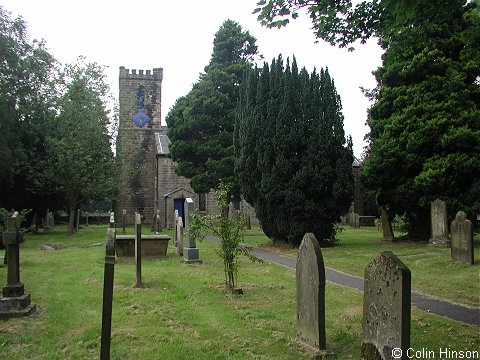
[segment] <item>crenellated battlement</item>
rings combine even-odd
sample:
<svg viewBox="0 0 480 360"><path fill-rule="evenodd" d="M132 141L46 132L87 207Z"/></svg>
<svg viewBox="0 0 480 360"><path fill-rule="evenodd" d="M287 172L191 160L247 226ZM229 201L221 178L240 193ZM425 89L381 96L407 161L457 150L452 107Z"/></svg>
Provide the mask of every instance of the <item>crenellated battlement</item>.
<svg viewBox="0 0 480 360"><path fill-rule="evenodd" d="M122 79L157 79L162 80L163 78L163 68L154 68L152 72L152 70L147 70L127 69L123 66L120 66L119 71L119 78Z"/></svg>

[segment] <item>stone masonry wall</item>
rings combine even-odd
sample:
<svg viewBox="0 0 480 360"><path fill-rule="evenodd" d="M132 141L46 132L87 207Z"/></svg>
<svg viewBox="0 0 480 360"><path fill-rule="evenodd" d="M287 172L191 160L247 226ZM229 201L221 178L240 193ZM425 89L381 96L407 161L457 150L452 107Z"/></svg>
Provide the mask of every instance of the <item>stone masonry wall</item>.
<svg viewBox="0 0 480 360"><path fill-rule="evenodd" d="M121 219L123 208L127 213L127 223L133 223L135 211L139 211L143 216L143 221L151 223L154 215L155 199L156 153L155 133L161 126L161 87L163 75L163 69L157 68L152 71L130 70L120 66L119 81L119 99L120 111L119 130L117 140L117 157L120 171L119 186L119 191L116 203L116 218ZM145 92L143 112L151 119L142 129L138 127L132 121L133 116L137 113L137 91L141 86Z"/></svg>

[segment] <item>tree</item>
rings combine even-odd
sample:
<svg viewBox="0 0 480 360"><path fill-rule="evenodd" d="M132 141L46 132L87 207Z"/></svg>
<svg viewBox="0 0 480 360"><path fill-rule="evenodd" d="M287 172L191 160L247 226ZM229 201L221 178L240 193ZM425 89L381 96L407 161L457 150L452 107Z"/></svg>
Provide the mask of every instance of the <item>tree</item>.
<svg viewBox="0 0 480 360"><path fill-rule="evenodd" d="M238 255L244 255L252 261L256 261L261 262L262 260L251 254L252 248L243 244L242 243L245 226L243 219L229 218L223 214L228 213L230 199L229 194L232 192L222 183L216 191L220 212L219 214L212 214L205 216L198 213L194 213L193 219L189 227L188 234L200 241L204 239L208 234L212 234L220 239L220 245L217 252L223 260L224 264L225 286L232 291L236 288L236 281L238 274L239 267L238 260Z"/></svg>
<svg viewBox="0 0 480 360"><path fill-rule="evenodd" d="M270 66L265 63L261 71L257 69L248 72L242 91L236 123L234 142L236 154L235 170L238 177L242 193L247 201L254 206L265 234L277 242L285 242L298 245L306 232L312 232L325 246L335 243L335 223L351 204L353 193L353 176L352 169L353 155L351 139L346 140L344 132L340 98L335 89L334 83L327 70L321 70L320 75L314 71L310 76L304 67L299 73L295 59L284 68L283 61L280 55Z"/></svg>
<svg viewBox="0 0 480 360"><path fill-rule="evenodd" d="M333 0L329 1L315 0L260 0L254 12L259 14L258 19L261 24L270 28L286 26L290 21L289 17L293 19L298 18L300 9L306 8L311 20L313 29L316 37L329 43L341 47L346 47L358 40L362 43L375 36L384 39L396 34L400 29L410 26L413 19L419 18L419 14L423 13L425 9L433 4L428 0L380 0L362 1L353 6L352 0ZM434 3L436 8L450 7L454 3L461 6L467 0L439 0ZM348 50L354 50L351 46Z"/></svg>
<svg viewBox="0 0 480 360"><path fill-rule="evenodd" d="M50 123L55 114L56 93L54 75L56 63L52 55L48 53L43 42L29 41L25 22L20 18L12 19L9 13L0 7L0 89L2 94L0 101L0 172L0 206L20 208L31 208L39 211L52 205L57 199L52 193L52 182L50 177L42 177L42 172L47 156L45 146L45 138L49 130Z"/></svg>
<svg viewBox="0 0 480 360"><path fill-rule="evenodd" d="M60 111L55 121L55 125L47 139L47 146L51 162L51 168L55 169L58 188L65 195L69 212L69 222L68 233L72 235L74 227L75 212L80 202L86 198L103 198L114 193L115 168L113 154L111 150L111 139L108 129L109 119L106 105L108 90L102 68L95 64L87 64L81 61L76 64L67 66L64 73L66 85L66 90L59 103Z"/></svg>
<svg viewBox="0 0 480 360"><path fill-rule="evenodd" d="M282 16L298 17L298 9L306 7L310 15L317 38L344 47L359 39L362 43L372 36L379 36L379 42L384 49L383 64L376 72L378 87L369 94L375 103L370 112L368 123L372 129L368 136L369 146L363 177L366 185L378 192L377 199L379 204L389 209L391 218L396 214L406 216L410 237L417 239L428 238L428 209L430 200L437 198L445 199L452 214L461 209L473 214L480 212L479 195L479 130L480 28L480 9L478 0L444 0L433 2L426 0L395 0L364 1L353 7L350 0L318 1L290 0L273 0L259 2L259 20L266 26L283 26L289 22Z"/></svg>
<svg viewBox="0 0 480 360"><path fill-rule="evenodd" d="M368 136L370 145L363 178L367 186L378 191L377 202L388 209L391 214L406 215L409 236L414 239L429 239L429 214L430 202L438 198L446 201L451 216L461 209L472 216L480 211L479 197L480 165L480 85L478 81L480 74L480 18L473 15L474 6L461 7L458 2L451 2L450 6L441 8L432 3L424 8L412 25L388 40L388 47L383 57L383 65L375 73L379 86L379 91L375 96L377 100L370 110L368 122L371 130Z"/></svg>
<svg viewBox="0 0 480 360"><path fill-rule="evenodd" d="M212 189L217 189L221 183L227 185L231 192L238 194L238 188L233 172L234 164L233 136L235 113L239 96L239 86L242 80L243 71L251 66L251 61L257 53L256 39L241 28L239 24L231 20L226 20L215 35L213 52L210 62L205 68L205 72L187 95L178 99L166 117L166 121L168 125L168 135L172 143L170 147L170 157L177 162L176 173L191 179L191 186L197 193L205 193Z"/></svg>

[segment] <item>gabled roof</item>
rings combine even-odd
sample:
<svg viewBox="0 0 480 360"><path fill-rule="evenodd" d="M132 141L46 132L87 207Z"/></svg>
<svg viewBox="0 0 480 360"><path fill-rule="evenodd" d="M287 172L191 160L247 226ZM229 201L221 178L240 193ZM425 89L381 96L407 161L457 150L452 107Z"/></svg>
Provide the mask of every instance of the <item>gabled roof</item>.
<svg viewBox="0 0 480 360"><path fill-rule="evenodd" d="M191 194L193 194L195 193L187 189L184 188L184 187L180 187L170 192L163 195L165 197L171 196L172 194L182 191L184 191Z"/></svg>
<svg viewBox="0 0 480 360"><path fill-rule="evenodd" d="M157 150L157 156L160 155L164 155L164 156L168 155L169 151L169 146L171 142L170 141L167 135L167 128L166 126L162 126L159 130L159 131L155 133L155 138Z"/></svg>

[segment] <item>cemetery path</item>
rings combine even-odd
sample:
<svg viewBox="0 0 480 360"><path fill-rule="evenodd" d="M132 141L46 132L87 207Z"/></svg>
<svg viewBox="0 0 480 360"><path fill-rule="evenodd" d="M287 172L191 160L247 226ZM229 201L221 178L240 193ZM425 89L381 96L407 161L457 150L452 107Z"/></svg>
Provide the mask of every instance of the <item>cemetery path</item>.
<svg viewBox="0 0 480 360"><path fill-rule="evenodd" d="M411 303L416 307L421 310L473 325L480 326L480 308L457 304L444 299L437 298L432 296L416 292L412 292ZM327 281L359 290L363 291L363 278L351 275L329 268L325 268L325 273ZM258 248L254 248L253 254L261 259L293 269L296 269L296 259L283 256Z"/></svg>
<svg viewBox="0 0 480 360"><path fill-rule="evenodd" d="M447 300L424 294L412 291L411 298L412 305L426 312L442 316L471 325L480 326L480 308L466 305L457 304ZM364 279L359 277L344 273L331 268L325 268L326 280L335 284L345 286L363 291ZM296 259L276 254L260 248L254 248L252 252L256 256L266 261L296 270ZM205 239L218 244L218 239L213 237L208 237Z"/></svg>

